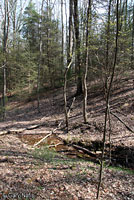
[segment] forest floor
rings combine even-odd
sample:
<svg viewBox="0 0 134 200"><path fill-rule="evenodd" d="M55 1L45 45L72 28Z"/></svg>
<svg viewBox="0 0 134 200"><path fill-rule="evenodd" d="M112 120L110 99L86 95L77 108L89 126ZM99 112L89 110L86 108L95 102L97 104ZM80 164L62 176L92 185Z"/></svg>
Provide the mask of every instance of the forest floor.
<svg viewBox="0 0 134 200"><path fill-rule="evenodd" d="M40 114L37 109L37 102L34 98L26 101L15 101L11 99L7 105L6 122L0 122L0 199L44 199L49 200L53 199L58 200L94 200L96 196L99 172L99 162L101 150L101 144L103 133L105 109L105 102L102 90L94 81L88 88L88 124L83 124L82 107L82 95L77 97L71 110L69 121L69 129L68 134L65 128L64 115L64 105L62 88L52 90L41 95L40 108ZM114 85L110 104L111 112L117 116L111 115L111 151L112 155L111 160L111 167L104 167L103 180L100 197L101 200L134 200L134 111L134 91L133 80L124 78ZM34 148L34 144L47 135L56 128L61 121L61 126L49 137L41 144L39 148ZM71 86L68 90L68 107L70 107L75 91L75 87ZM109 127L106 138L107 143L105 157L107 164L109 156ZM53 150L49 151L45 144L55 146L56 152ZM118 120L125 122L126 126Z"/></svg>

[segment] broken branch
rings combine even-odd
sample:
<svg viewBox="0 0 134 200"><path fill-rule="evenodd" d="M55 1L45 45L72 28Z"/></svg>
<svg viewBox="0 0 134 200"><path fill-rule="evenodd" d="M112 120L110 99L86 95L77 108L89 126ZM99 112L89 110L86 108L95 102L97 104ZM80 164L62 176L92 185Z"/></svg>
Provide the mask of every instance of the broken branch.
<svg viewBox="0 0 134 200"><path fill-rule="evenodd" d="M81 150L89 155L93 157L96 157L96 155L97 154L93 153L87 149L78 145L72 144L73 147L77 149Z"/></svg>
<svg viewBox="0 0 134 200"><path fill-rule="evenodd" d="M118 117L120 116L118 116L114 113L111 111L109 112L120 121L130 132L134 133L134 129L133 131L123 120Z"/></svg>
<svg viewBox="0 0 134 200"><path fill-rule="evenodd" d="M0 132L0 136L4 135L13 134L21 133L25 131L26 130L27 130L25 127L24 129L12 130L8 130L2 131Z"/></svg>
<svg viewBox="0 0 134 200"><path fill-rule="evenodd" d="M44 137L39 141L36 143L35 143L33 147L35 147L39 145L41 143L46 139L52 135L61 125L62 121L61 121L55 129L51 131L48 135Z"/></svg>
<svg viewBox="0 0 134 200"><path fill-rule="evenodd" d="M50 133L44 137L39 141L36 143L35 143L33 147L36 147L37 146L46 139L54 133L52 132Z"/></svg>

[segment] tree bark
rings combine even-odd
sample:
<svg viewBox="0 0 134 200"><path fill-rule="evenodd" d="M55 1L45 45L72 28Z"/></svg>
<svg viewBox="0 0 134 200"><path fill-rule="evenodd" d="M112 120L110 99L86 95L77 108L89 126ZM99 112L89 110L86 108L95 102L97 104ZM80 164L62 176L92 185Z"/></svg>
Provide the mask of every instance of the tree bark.
<svg viewBox="0 0 134 200"><path fill-rule="evenodd" d="M110 21L111 15L110 17L111 13L111 6L112 0L109 0L108 13L107 29L106 32L106 59L105 63L106 61L105 66L105 83L104 87L105 91L103 92L105 92L105 96L106 96L108 87L108 82L109 70L110 72L109 67L109 49L110 41L109 43L110 37Z"/></svg>
<svg viewBox="0 0 134 200"><path fill-rule="evenodd" d="M8 0L5 0L4 3L4 23L3 38L3 52L4 58L3 77L3 98L2 96L3 102L3 120L5 120L6 114L5 105L6 107L6 93L7 87L6 76L7 60L7 43L8 39L9 27L9 15L8 4Z"/></svg>
<svg viewBox="0 0 134 200"><path fill-rule="evenodd" d="M73 25L72 21L73 11L73 0L70 0L69 7L69 40L68 55L68 65L71 61L72 54L73 48L73 40L72 42L73 38Z"/></svg>
<svg viewBox="0 0 134 200"><path fill-rule="evenodd" d="M64 28L63 15L63 0L61 0L61 16L62 30L62 46L61 59L61 64L63 68L64 65ZM62 69L61 71L61 76L62 74Z"/></svg>
<svg viewBox="0 0 134 200"><path fill-rule="evenodd" d="M78 0L73 0L74 6L74 23L75 35L76 45L76 49L75 53L76 55L75 64L77 76L77 90L76 95L78 95L82 94L82 77L81 72L82 74L81 69L81 60L80 56L81 58L80 53L80 42L79 27L79 23L78 8Z"/></svg>
<svg viewBox="0 0 134 200"><path fill-rule="evenodd" d="M72 6L73 6L72 2L73 4L72 0L70 0L69 5L69 13L70 11L69 16L69 42L68 55L67 66L65 70L64 77L64 106L65 118L67 130L68 132L69 121L68 117L67 104L67 96L66 92L67 88L67 75L72 63L72 46L73 48L72 39L73 35L72 30L73 29L72 24L72 16L73 10Z"/></svg>
<svg viewBox="0 0 134 200"><path fill-rule="evenodd" d="M89 58L89 32L90 30L88 29L91 29L91 0L89 0L88 3L87 15L86 30L86 56L85 69L83 83L84 94L83 105L83 113L84 123L87 123L87 81L86 83L87 77L88 68Z"/></svg>
<svg viewBox="0 0 134 200"><path fill-rule="evenodd" d="M42 45L42 22L43 18L42 20L43 16L43 12L44 0L42 0L41 11L41 18L39 22L39 34L40 38L39 49L39 59L38 70L37 85L37 104L38 112L40 112L40 71L42 63L42 50L43 52Z"/></svg>
<svg viewBox="0 0 134 200"><path fill-rule="evenodd" d="M67 86L67 74L69 69L70 69L72 63L72 59L71 61L65 70L64 79L64 104L65 118L67 130L68 132L69 121L68 117L69 119L69 116L67 108L67 92L66 94Z"/></svg>

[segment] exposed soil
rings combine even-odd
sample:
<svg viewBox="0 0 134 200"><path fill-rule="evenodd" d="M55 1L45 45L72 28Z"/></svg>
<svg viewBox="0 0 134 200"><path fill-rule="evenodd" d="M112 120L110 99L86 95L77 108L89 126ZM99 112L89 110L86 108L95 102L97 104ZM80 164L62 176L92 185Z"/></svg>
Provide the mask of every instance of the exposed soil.
<svg viewBox="0 0 134 200"><path fill-rule="evenodd" d="M12 101L8 103L8 109L5 122L0 122L0 131L7 130L21 130L17 133L0 136L0 199L20 199L33 199L65 199L69 200L86 199L95 199L97 188L99 165L95 164L99 162L104 122L105 101L101 88L94 88L90 84L88 94L88 114L89 122L86 124L83 123L82 110L82 96L78 96L75 101L70 116L69 133L66 132L64 121L64 110L63 93L62 89L56 89L42 95L40 106L41 113L38 113L36 100L25 102L16 102ZM130 169L133 174L134 168L134 132L129 131L117 118L111 115L111 128L112 126L111 141L112 165L117 166L122 166ZM134 200L134 175L127 172L117 171L105 167L104 173L103 184L101 190L101 199L115 199ZM120 84L115 84L111 101L111 110L134 131L134 92L132 79L123 79ZM33 156L32 152L34 151L33 146L35 143L55 129L60 122L62 122L61 127L55 131L56 137L50 137L41 144L42 146L46 143L52 146L58 143L62 143L56 146L56 150L61 153L57 159L64 161L64 159L68 161L69 157L64 157L65 154L73 158L79 157L85 160L76 161L72 161L72 163L58 164L54 167L52 163L38 157ZM68 107L70 107L75 91L75 87L68 88ZM107 162L109 155L109 128L108 130L106 140L107 145L105 157ZM95 157L77 148L72 145L78 145L90 151ZM32 127L39 124L43 124L35 129L21 131L24 128ZM96 162L95 163L87 162L87 160Z"/></svg>

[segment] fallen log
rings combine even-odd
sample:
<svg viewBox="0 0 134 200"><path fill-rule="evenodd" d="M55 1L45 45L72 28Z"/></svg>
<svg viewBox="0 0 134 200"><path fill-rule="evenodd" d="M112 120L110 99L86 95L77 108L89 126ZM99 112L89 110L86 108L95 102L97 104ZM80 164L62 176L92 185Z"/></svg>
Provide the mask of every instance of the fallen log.
<svg viewBox="0 0 134 200"><path fill-rule="evenodd" d="M10 134L10 132L8 131L1 131L0 134L0 136Z"/></svg>
<svg viewBox="0 0 134 200"><path fill-rule="evenodd" d="M96 157L96 154L85 148L75 144L72 144L73 147L79 150L81 150L85 153L86 153L91 156L94 157Z"/></svg>
<svg viewBox="0 0 134 200"><path fill-rule="evenodd" d="M13 134L23 133L26 129L26 128L22 129L19 129L15 130L17 129L9 130L1 131L0 134L0 136L4 135Z"/></svg>
<svg viewBox="0 0 134 200"><path fill-rule="evenodd" d="M37 125L33 125L29 127L21 129L17 129L16 131L16 129L14 130L10 129L12 130L8 130L0 131L0 136L5 135L11 134L15 134L22 133L27 130L33 130L38 128L42 126L44 126L47 124L45 123L41 123ZM45 140L45 139L53 134L61 125L64 121L65 120L62 120L55 129L50 132L51 133L47 135L47 137L46 136L39 141L39 142L34 145L34 147L38 145ZM74 104L76 98L74 97L72 101L71 105L68 111L68 115L70 115L71 110ZM42 120L44 117L41 119Z"/></svg>
<svg viewBox="0 0 134 200"><path fill-rule="evenodd" d="M2 158L1 160L0 158L0 163L6 162L11 163L15 164L14 163L14 159L13 161L11 158Z"/></svg>
<svg viewBox="0 0 134 200"><path fill-rule="evenodd" d="M25 129L28 130L33 130L38 128L42 126L45 126L46 124L47 123L42 123L40 124L31 126Z"/></svg>
<svg viewBox="0 0 134 200"><path fill-rule="evenodd" d="M27 130L33 130L38 128L42 126L45 126L45 123L41 123L41 124L31 126L26 128L18 129L5 130L0 132L0 136L5 135L11 134L15 134L22 133Z"/></svg>

